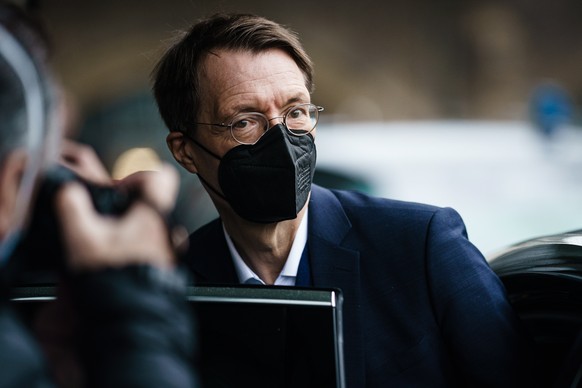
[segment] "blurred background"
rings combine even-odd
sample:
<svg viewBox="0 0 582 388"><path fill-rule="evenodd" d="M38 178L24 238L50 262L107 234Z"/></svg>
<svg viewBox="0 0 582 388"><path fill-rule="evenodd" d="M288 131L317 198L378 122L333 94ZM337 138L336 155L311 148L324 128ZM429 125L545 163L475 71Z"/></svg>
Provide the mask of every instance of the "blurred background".
<svg viewBox="0 0 582 388"><path fill-rule="evenodd" d="M118 176L148 165L154 159L172 160L165 146L166 133L150 94L150 72L176 30L185 29L198 19L220 11L254 12L273 19L298 32L316 67L314 103L326 107L318 131L319 167L317 182L329 186L353 188L384 196L455 207L465 219L471 239L486 253L526 238L582 227L582 139L580 130L582 94L582 3L578 0L479 0L303 1L278 2L263 0L234 1L156 0L31 0L18 2L35 12L44 22L53 44L53 65L69 96L72 134L93 145L111 172ZM190 230L214 218L214 209L195 176L184 175L179 212Z"/></svg>

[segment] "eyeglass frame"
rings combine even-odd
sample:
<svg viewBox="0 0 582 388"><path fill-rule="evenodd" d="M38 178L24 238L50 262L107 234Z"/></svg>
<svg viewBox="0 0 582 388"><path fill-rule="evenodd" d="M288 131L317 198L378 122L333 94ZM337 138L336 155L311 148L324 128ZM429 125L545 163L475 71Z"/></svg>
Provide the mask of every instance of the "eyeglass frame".
<svg viewBox="0 0 582 388"><path fill-rule="evenodd" d="M234 141L242 145L255 145L270 128L269 125L270 121L277 119L283 119L283 123L286 129L294 136L304 136L312 132L318 124L319 118L319 112L323 112L324 107L316 105L312 103L301 103L292 106L287 109L282 116L276 116L269 119L267 116L259 112L238 112L230 118L230 124L220 123L207 123L195 122L194 125L204 125L215 126L225 128L229 128L230 135ZM234 123L234 119L241 115L256 115L264 117L266 123L266 127L264 131L254 142L250 143L241 142L234 136L232 127ZM296 133L290 130L286 123L286 116L298 106L311 106L315 107L315 112L317 112L316 122L310 130L303 133Z"/></svg>

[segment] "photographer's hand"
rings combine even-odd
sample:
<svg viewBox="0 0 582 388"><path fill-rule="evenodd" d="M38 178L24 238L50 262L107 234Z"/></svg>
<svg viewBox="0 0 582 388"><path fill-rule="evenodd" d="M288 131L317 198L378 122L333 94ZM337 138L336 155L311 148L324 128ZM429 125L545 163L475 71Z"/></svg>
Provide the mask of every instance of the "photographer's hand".
<svg viewBox="0 0 582 388"><path fill-rule="evenodd" d="M49 339L47 349L56 355L52 373L62 382L91 387L116 386L176 386L197 387L195 372L192 366L195 340L190 309L185 297L187 278L175 265L175 251L164 216L174 207L178 189L178 172L170 165L162 165L159 172L141 172L117 183L118 189L138 194L126 212L120 215L104 215L96 211L86 186L75 181L65 184L56 195L55 206L61 227L69 273L58 300L64 305L60 310L54 309L61 321L54 319L53 330L46 335ZM68 310L73 316L66 322L62 322ZM132 369L127 365L140 365Z"/></svg>
<svg viewBox="0 0 582 388"><path fill-rule="evenodd" d="M72 140L63 139L61 146L60 156L59 160L61 164L73 171L79 176L86 180L97 184L106 185L111 185L113 181L92 147Z"/></svg>
<svg viewBox="0 0 582 388"><path fill-rule="evenodd" d="M148 264L161 268L170 268L174 266L175 257L173 244L170 240L165 221L161 215L167 213L173 208L177 194L179 180L177 172L170 165L163 165L160 172L137 173L118 184L138 192L138 198L122 216L103 216L95 210L87 191L81 184L73 182L64 186L56 196L56 209L61 224L68 266L72 271L87 271L113 267L120 267L132 264Z"/></svg>

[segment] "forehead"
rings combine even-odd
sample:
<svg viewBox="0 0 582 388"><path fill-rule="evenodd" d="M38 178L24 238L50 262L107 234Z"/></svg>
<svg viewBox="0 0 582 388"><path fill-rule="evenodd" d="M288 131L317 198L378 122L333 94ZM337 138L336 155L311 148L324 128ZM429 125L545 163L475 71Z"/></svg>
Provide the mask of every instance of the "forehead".
<svg viewBox="0 0 582 388"><path fill-rule="evenodd" d="M202 62L202 67L200 77L201 105L201 114L208 113L215 115L227 115L246 110L253 110L260 111L275 108L282 108L290 102L309 102L309 93L305 84L305 77L292 58L286 53L279 49L271 49L257 53L241 51L217 50L206 55Z"/></svg>

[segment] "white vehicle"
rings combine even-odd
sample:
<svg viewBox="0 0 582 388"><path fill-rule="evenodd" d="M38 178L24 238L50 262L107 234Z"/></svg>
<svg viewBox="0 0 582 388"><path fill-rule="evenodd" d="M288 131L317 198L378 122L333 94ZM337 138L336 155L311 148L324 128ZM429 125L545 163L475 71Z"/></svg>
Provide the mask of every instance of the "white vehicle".
<svg viewBox="0 0 582 388"><path fill-rule="evenodd" d="M582 128L564 127L550 139L525 122L457 121L319 124L316 138L318 157L318 174L315 181L325 186L351 186L379 196L456 208L466 223L470 240L487 255L514 243L537 236L559 233L582 228ZM334 178L352 178L337 185Z"/></svg>

